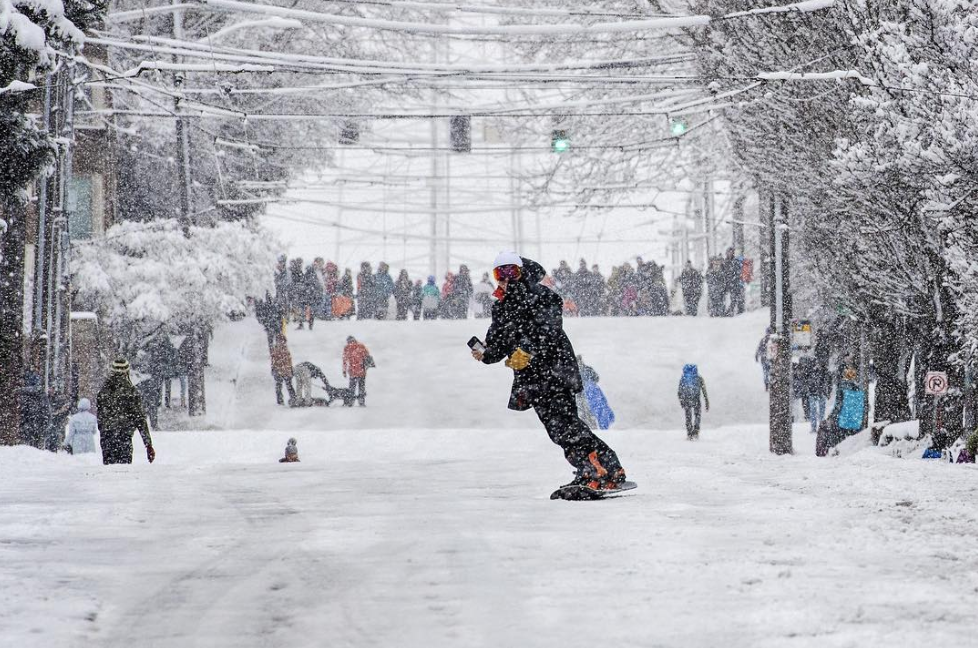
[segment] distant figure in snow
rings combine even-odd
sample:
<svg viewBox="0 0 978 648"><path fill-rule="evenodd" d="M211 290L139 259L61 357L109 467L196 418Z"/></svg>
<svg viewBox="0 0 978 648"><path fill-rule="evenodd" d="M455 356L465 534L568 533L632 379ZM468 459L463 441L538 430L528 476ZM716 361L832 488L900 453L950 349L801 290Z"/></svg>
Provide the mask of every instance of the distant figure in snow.
<svg viewBox="0 0 978 648"><path fill-rule="evenodd" d="M20 402L20 434L27 444L40 449L44 447L51 421L51 403L47 392L43 386L43 381L40 374L32 370L27 370L24 375L23 387L19 388Z"/></svg>
<svg viewBox="0 0 978 648"><path fill-rule="evenodd" d="M478 318L484 318L489 317L493 300L492 294L495 289L489 278L489 273L484 273L481 281L473 287L473 291L475 306L475 316Z"/></svg>
<svg viewBox="0 0 978 648"><path fill-rule="evenodd" d="M687 433L687 439L692 440L697 439L700 431L701 413L701 407L700 394L702 393L706 411L709 411L709 402L704 380L698 373L698 367L692 363L684 366L678 389L678 396L680 403L684 410Z"/></svg>
<svg viewBox="0 0 978 648"><path fill-rule="evenodd" d="M279 459L279 463L291 463L300 462L297 449L297 442L295 438L289 438L285 450L284 458Z"/></svg>
<svg viewBox="0 0 978 648"><path fill-rule="evenodd" d="M679 278L680 284L685 306L685 314L688 316L696 316L698 313L698 307L702 295L703 277L701 273L693 267L692 261L687 260L686 264Z"/></svg>
<svg viewBox="0 0 978 648"><path fill-rule="evenodd" d="M276 335L271 354L271 371L275 384L276 401L278 405L285 405L281 389L284 382L290 397L289 405L293 405L296 401L296 395L292 383L293 372L291 355L284 335L280 333Z"/></svg>
<svg viewBox="0 0 978 648"><path fill-rule="evenodd" d="M774 326L768 326L765 334L759 343L755 353L755 361L760 363L762 369L764 385L766 392L769 388L770 374L770 361L768 357L767 347L770 340L775 331Z"/></svg>
<svg viewBox="0 0 978 648"><path fill-rule="evenodd" d="M367 369L374 366L374 361L367 348L352 336L347 336L346 345L343 351L342 365L344 377L349 377L349 388L351 392L351 397L355 395L360 406L365 406L365 381Z"/></svg>
<svg viewBox="0 0 978 648"><path fill-rule="evenodd" d="M151 464L156 458L145 413L140 395L132 383L129 374L129 362L123 358L113 361L110 375L97 395L96 403L100 421L101 445L104 464L128 464L132 462L133 445L132 438L134 431L138 430L145 446L148 460Z"/></svg>
<svg viewBox="0 0 978 648"><path fill-rule="evenodd" d="M95 435L98 431L98 424L96 416L90 412L91 404L89 398L81 398L78 403L78 412L68 418L68 433L65 442L65 449L71 454L79 454L92 453L96 452L95 441Z"/></svg>
<svg viewBox="0 0 978 648"><path fill-rule="evenodd" d="M802 356L794 370L798 371L799 381L799 396L808 403L808 418L810 422L811 433L815 434L825 414L827 392L828 390L826 373L813 356Z"/></svg>
<svg viewBox="0 0 978 648"><path fill-rule="evenodd" d="M435 285L435 276L428 276L426 285L422 289L422 295L421 304L424 320L437 319L441 299L438 287Z"/></svg>
<svg viewBox="0 0 978 648"><path fill-rule="evenodd" d="M293 369L293 373L295 380L295 389L296 391L295 406L306 407L313 405L312 389L312 379L325 380L327 379L319 367L310 362L306 361L297 364Z"/></svg>

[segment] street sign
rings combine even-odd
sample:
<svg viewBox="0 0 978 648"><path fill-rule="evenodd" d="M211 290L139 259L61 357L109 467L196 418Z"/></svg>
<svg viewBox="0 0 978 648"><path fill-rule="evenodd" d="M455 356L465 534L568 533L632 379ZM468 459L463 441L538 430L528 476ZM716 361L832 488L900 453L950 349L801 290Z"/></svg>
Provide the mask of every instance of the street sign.
<svg viewBox="0 0 978 648"><path fill-rule="evenodd" d="M925 375L925 390L926 394L936 396L941 396L947 393L948 389L948 378L946 372L930 371Z"/></svg>
<svg viewBox="0 0 978 648"><path fill-rule="evenodd" d="M792 344L795 349L806 349L812 347L812 326L810 320L796 320L792 322Z"/></svg>

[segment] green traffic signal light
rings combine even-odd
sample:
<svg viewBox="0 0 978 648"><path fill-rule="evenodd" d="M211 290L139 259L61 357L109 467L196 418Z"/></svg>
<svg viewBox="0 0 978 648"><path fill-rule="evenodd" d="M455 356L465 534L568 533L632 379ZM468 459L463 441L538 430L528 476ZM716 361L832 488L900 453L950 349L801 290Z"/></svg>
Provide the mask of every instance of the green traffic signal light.
<svg viewBox="0 0 978 648"><path fill-rule="evenodd" d="M552 150L556 153L563 153L569 150L570 146L570 140L565 130L554 130L552 134Z"/></svg>

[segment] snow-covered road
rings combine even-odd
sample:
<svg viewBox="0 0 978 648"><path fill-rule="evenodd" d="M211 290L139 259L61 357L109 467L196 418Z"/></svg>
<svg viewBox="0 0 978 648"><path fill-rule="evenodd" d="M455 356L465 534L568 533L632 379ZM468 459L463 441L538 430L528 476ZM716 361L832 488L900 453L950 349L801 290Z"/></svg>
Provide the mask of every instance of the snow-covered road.
<svg viewBox="0 0 978 648"><path fill-rule="evenodd" d="M473 323L441 323L421 337L409 322L403 336L361 336L378 358L374 400L366 409L274 410L267 382L259 382L264 341L248 323L237 324L215 344L210 427L231 420L231 430L157 433L157 463L104 468L91 456L55 456L24 448L0 448L0 644L21 647L363 647L554 646L974 646L974 602L978 597L978 472L972 467L892 458L873 448L840 458L816 459L805 426L796 428L796 456L779 458L768 454L761 389L751 357L756 320L646 322L646 340L678 358L706 345L703 365L712 357L716 399L700 443L686 443L683 431L656 429L648 413L672 410L677 372L663 357L639 370L632 361L594 361L624 425L603 435L618 451L639 489L615 500L588 503L550 502L548 494L569 472L533 417L505 411L505 375L450 356ZM572 338L586 356L625 343L642 321L573 322ZM445 364L456 397L441 400L410 368L425 357ZM341 345L336 329L290 336L297 355ZM622 396L630 375L648 371L644 402ZM276 463L290 435L298 436L302 464ZM413 379L393 381L382 369Z"/></svg>

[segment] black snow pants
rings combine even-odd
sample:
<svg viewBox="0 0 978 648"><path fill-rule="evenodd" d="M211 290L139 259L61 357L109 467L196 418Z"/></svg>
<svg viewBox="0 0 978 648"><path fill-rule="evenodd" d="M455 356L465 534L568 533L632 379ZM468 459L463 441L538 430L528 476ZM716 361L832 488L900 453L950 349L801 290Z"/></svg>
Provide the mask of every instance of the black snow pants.
<svg viewBox="0 0 978 648"><path fill-rule="evenodd" d="M133 449L132 432L121 432L102 430L100 440L103 459L103 464L132 464Z"/></svg>
<svg viewBox="0 0 978 648"><path fill-rule="evenodd" d="M682 406L685 412L685 418L687 434L688 439L698 437L701 420L701 402L698 397L695 401L682 401Z"/></svg>
<svg viewBox="0 0 978 648"><path fill-rule="evenodd" d="M601 471L606 470L610 476L616 474L622 467L616 453L603 441L595 435L579 417L575 397L570 391L549 392L534 402L533 409L545 427L552 441L563 449L565 457L579 475L591 477L601 476Z"/></svg>

